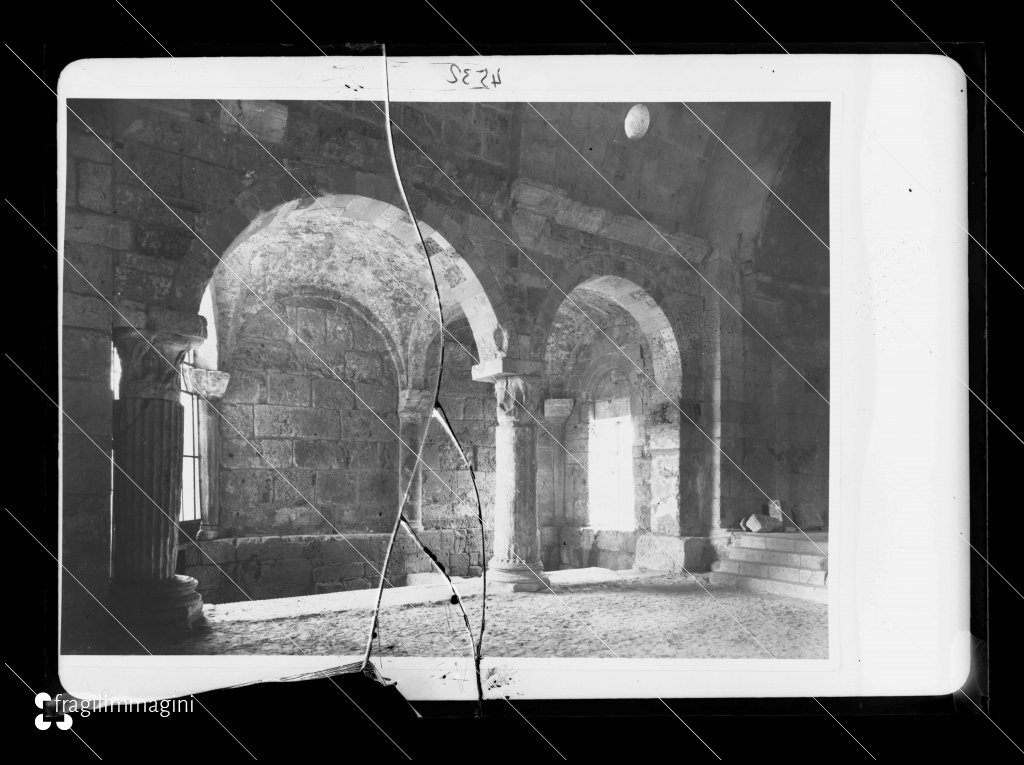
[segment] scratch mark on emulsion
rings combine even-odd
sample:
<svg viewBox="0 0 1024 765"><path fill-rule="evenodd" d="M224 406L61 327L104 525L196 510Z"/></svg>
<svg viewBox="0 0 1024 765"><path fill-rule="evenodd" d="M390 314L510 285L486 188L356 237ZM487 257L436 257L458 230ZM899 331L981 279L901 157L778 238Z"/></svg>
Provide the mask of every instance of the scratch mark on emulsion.
<svg viewBox="0 0 1024 765"><path fill-rule="evenodd" d="M385 113L387 142L394 173L403 204L415 228L429 268L438 307L438 319L442 332L442 340L439 344L438 371L434 389L434 406L417 448L417 466L423 464L423 453L432 422L437 421L459 452L469 471L475 494L478 521L480 525L482 549L486 548L483 512L472 464L454 433L439 400L440 386L444 367L443 308L437 279L419 223L411 208L400 172L394 148L392 121L390 114L390 90L388 76L388 61L385 48L383 58L385 73ZM361 668L366 673L377 632L386 574L396 543L398 533L403 527L446 579L453 593L452 604L458 605L463 617L473 653L477 689L478 711L483 714L483 685L480 671L486 607L486 571L483 572L481 621L479 634L475 639L470 619L460 594L450 576L433 552L424 545L406 518L404 511L416 478L413 470L403 492L383 563L371 627Z"/></svg>

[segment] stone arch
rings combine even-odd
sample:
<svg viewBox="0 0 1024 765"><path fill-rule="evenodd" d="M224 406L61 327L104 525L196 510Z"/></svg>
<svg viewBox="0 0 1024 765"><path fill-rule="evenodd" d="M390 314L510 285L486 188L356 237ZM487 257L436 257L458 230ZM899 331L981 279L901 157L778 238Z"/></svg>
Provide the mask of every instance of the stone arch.
<svg viewBox="0 0 1024 765"><path fill-rule="evenodd" d="M579 377L577 384L579 390L588 392L594 390L601 379L613 372L622 370L625 365L621 355L616 352L606 354L597 359L586 368Z"/></svg>
<svg viewBox="0 0 1024 765"><path fill-rule="evenodd" d="M545 357L552 326L556 314L563 304L568 304L571 310L576 310L569 301L574 290L581 289L593 291L606 298L630 314L636 320L652 351L653 376L655 384L665 398L678 403L682 393L683 365L675 328L656 298L662 295L661 288L637 274L625 274L621 268L611 268L595 274L593 270L574 269L564 273L557 283L557 289L551 290L542 305L532 333L531 344L541 358Z"/></svg>
<svg viewBox="0 0 1024 765"><path fill-rule="evenodd" d="M367 204L366 198L329 198L317 205L289 202L257 217L237 238L224 254L210 278L220 298L218 321L225 358L234 353L235 337L244 324L259 314L272 323L284 320L290 331L288 335L305 333L299 324L304 304L331 312L342 306L361 318L383 339L400 384L405 380L407 363L405 348L412 317L418 310L436 317L437 307L432 284L421 263L419 247L394 235L395 226L380 221L393 208L383 203ZM347 203L355 208L350 218Z"/></svg>
<svg viewBox="0 0 1024 765"><path fill-rule="evenodd" d="M405 212L392 180L378 175L344 171L327 183L330 191L313 200L291 179L279 177L258 182L247 188L204 225L195 227L198 239L193 241L175 273L171 293L172 307L185 311L197 311L204 290L220 262L244 241L283 216L296 211L315 207L333 210L341 217L373 226L412 246L420 247L419 235ZM459 223L431 202L413 195L414 209L422 209L418 224L437 278L445 317L454 309L470 321L482 360L519 355L512 317L501 287L488 264L478 254Z"/></svg>
<svg viewBox="0 0 1024 765"><path fill-rule="evenodd" d="M630 393L629 409L634 418L635 437L644 439L643 454L633 466L639 472L635 482L635 515L638 533L650 532L675 536L692 528L684 519L691 511L692 499L682 491L690 476L684 477L682 459L688 445L681 430L682 419L680 410L684 397L683 358L676 328L659 299L671 305L672 315L678 316L681 305L672 305L661 286L628 271L628 266L598 270L593 266L609 264L591 262L589 270L578 269L564 274L543 305L530 342L543 350L549 380L558 377L553 347L556 314L565 310L579 312L568 300L573 299L586 313L588 301L592 313L598 301L576 298L583 290L614 306L633 320L646 348L644 358L628 356L629 349L610 348L579 369L571 371L572 396L580 395L587 401L602 377L611 372L633 375L644 380L648 393L639 398ZM592 411L584 406L579 412L581 428ZM687 360L696 365L694 347L687 348ZM588 335L593 340L596 329ZM580 343L588 342L585 335Z"/></svg>

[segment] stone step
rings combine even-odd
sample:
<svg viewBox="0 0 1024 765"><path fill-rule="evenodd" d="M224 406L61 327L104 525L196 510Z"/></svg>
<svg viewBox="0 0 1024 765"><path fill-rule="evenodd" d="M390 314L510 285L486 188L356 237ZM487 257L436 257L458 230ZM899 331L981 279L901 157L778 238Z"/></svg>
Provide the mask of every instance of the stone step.
<svg viewBox="0 0 1024 765"><path fill-rule="evenodd" d="M722 586L791 597L823 603L827 603L827 587L754 577L731 573L713 571L710 575L710 583L714 586Z"/></svg>
<svg viewBox="0 0 1024 765"><path fill-rule="evenodd" d="M767 563L734 560L729 558L713 562L712 571L802 584L825 585L826 571L820 568L808 568L796 566L786 566Z"/></svg>
<svg viewBox="0 0 1024 765"><path fill-rule="evenodd" d="M828 569L828 558L818 553L808 554L735 546L727 547L725 554L731 560L815 569Z"/></svg>
<svg viewBox="0 0 1024 765"><path fill-rule="evenodd" d="M732 537L731 546L752 549L757 549L804 554L827 555L828 551L828 544L827 535L816 532L807 536L797 533L782 533L774 534L739 532L735 532Z"/></svg>

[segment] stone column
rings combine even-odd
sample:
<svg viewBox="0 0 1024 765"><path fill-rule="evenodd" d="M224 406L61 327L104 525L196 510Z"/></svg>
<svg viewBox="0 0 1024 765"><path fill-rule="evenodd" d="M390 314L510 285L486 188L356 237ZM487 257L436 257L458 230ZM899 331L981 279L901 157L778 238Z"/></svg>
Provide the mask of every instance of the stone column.
<svg viewBox="0 0 1024 765"><path fill-rule="evenodd" d="M120 618L137 625L189 626L202 615L202 598L196 591L196 579L175 574L178 518L181 498L184 421L184 409L180 402L180 365L186 353L202 341L203 335L186 335L175 332L142 330L115 328L114 341L122 367L119 398L114 404L113 433L114 468L111 597Z"/></svg>
<svg viewBox="0 0 1024 765"><path fill-rule="evenodd" d="M423 530L422 509L422 466L417 456L425 430L424 425L432 413L434 396L433 392L419 389L407 389L400 392L398 409L400 438L410 449L399 443L399 501L409 485L409 494L403 510L404 518L415 531Z"/></svg>
<svg viewBox="0 0 1024 765"><path fill-rule="evenodd" d="M204 445L200 460L200 482L201 492L200 503L202 519L198 535L198 540L211 540L219 537L219 468L220 462L219 413L218 404L225 392L230 380L229 372L194 368L184 369L192 388L200 395L199 442Z"/></svg>
<svg viewBox="0 0 1024 765"><path fill-rule="evenodd" d="M416 531L423 530L422 513L422 474L416 452L419 450L421 434L421 419L419 415L409 412L399 412L399 433L401 440L411 448L413 452L400 445L399 474L399 500L409 486L408 496L402 511L408 523Z"/></svg>
<svg viewBox="0 0 1024 765"><path fill-rule="evenodd" d="M717 298L707 300L704 321L704 354L703 365L705 409L702 426L713 443L708 444L708 455L704 463L706 470L708 496L701 513L713 546L721 553L728 544L730 535L727 529L729 522L723 523L723 451L736 455L736 444L727 443L724 438L723 417L723 390L731 386L739 390L743 389L743 379L728 380L727 366L734 361L736 369L743 370L742 359L728 359L723 349L724 337L731 332L740 338L742 334L742 326L735 312L728 308ZM721 257L713 257L702 267L706 277L722 291L737 308L741 308L741 296L738 289L738 273L733 265Z"/></svg>
<svg viewBox="0 0 1024 765"><path fill-rule="evenodd" d="M495 502L492 558L488 563L488 586L515 591L538 591L547 588L549 581L544 573L541 559L536 496L536 421L539 395L538 378L519 374L495 376L498 424L496 430Z"/></svg>

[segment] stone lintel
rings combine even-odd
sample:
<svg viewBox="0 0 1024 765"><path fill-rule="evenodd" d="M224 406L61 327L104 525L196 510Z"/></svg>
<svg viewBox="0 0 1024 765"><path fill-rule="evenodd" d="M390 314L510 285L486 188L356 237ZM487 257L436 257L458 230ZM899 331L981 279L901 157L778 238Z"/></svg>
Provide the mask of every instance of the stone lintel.
<svg viewBox="0 0 1024 765"><path fill-rule="evenodd" d="M573 398L564 398L562 399L550 398L544 401L544 408L543 412L545 419L554 424L564 424L571 413L575 402Z"/></svg>
<svg viewBox="0 0 1024 765"><path fill-rule="evenodd" d="M472 379L481 382L495 382L501 378L511 376L538 376L543 374L545 365L542 361L501 357L501 358L485 360L472 367Z"/></svg>
<svg viewBox="0 0 1024 765"><path fill-rule="evenodd" d="M633 397L622 397L610 400L594 402L593 418L602 419L612 417L622 417L640 413L639 406L634 406Z"/></svg>

